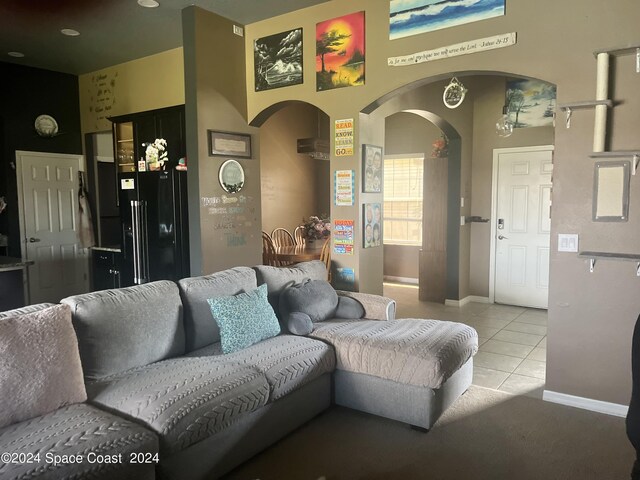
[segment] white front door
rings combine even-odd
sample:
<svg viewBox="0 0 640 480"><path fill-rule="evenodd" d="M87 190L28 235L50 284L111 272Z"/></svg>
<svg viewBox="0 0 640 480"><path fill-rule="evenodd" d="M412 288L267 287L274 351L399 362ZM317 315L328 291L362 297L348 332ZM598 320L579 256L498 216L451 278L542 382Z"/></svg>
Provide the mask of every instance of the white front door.
<svg viewBox="0 0 640 480"><path fill-rule="evenodd" d="M36 262L28 268L29 300L31 304L45 302L56 302L67 296L88 291L88 252L80 246L77 233L78 225L78 172L83 156L16 151L19 195L21 202L21 215L22 253L24 258Z"/></svg>
<svg viewBox="0 0 640 480"><path fill-rule="evenodd" d="M494 179L496 183L492 233L494 237L492 243L495 249L493 257L495 264L494 301L499 303L546 309L548 305L551 188L553 146L525 147L518 149L498 149L494 151Z"/></svg>

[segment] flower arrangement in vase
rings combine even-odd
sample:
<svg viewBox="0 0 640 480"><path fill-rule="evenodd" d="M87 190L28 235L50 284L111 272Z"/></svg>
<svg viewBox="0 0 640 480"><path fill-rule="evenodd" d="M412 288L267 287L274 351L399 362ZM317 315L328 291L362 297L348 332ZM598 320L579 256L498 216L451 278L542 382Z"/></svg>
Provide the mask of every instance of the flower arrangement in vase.
<svg viewBox="0 0 640 480"><path fill-rule="evenodd" d="M447 158L449 151L449 141L446 135L442 134L440 138L434 141L432 145L433 149L431 155L432 158Z"/></svg>
<svg viewBox="0 0 640 480"><path fill-rule="evenodd" d="M331 223L325 214L318 216L310 216L301 226L304 231L304 237L307 242L312 243L316 240L323 240L327 238L331 235Z"/></svg>
<svg viewBox="0 0 640 480"><path fill-rule="evenodd" d="M168 159L168 154L166 150L167 141L161 138L156 140L152 143L146 144L146 149L145 154L146 162L150 171L156 171L164 169L164 164Z"/></svg>

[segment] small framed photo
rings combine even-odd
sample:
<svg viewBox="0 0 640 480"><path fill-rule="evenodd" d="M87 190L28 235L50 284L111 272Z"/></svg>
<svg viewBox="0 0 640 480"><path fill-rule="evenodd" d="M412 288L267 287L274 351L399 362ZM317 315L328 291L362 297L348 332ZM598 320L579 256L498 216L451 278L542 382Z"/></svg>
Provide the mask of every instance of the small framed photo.
<svg viewBox="0 0 640 480"><path fill-rule="evenodd" d="M382 224L381 203L365 203L363 206L363 230L362 228L363 236L363 248L377 247L382 245Z"/></svg>
<svg viewBox="0 0 640 480"><path fill-rule="evenodd" d="M363 184L362 182L363 193L378 193L382 191L382 147L364 144L362 150L362 166Z"/></svg>
<svg viewBox="0 0 640 480"><path fill-rule="evenodd" d="M237 133L208 130L209 150L209 156L226 156L246 158L251 158L251 135Z"/></svg>

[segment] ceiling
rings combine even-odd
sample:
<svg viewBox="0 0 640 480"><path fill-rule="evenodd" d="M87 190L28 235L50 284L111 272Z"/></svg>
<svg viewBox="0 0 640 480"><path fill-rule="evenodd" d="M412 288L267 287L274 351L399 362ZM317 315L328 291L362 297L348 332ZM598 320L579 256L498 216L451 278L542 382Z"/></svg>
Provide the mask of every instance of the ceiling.
<svg viewBox="0 0 640 480"><path fill-rule="evenodd" d="M192 4L244 25L324 2L328 0L158 0L160 6L156 8L143 8L134 0L0 0L0 61L9 62L78 75L182 46L182 28L181 11ZM66 28L80 31L80 36L71 37L61 34L60 30ZM20 52L24 54L23 58L10 57L7 52Z"/></svg>

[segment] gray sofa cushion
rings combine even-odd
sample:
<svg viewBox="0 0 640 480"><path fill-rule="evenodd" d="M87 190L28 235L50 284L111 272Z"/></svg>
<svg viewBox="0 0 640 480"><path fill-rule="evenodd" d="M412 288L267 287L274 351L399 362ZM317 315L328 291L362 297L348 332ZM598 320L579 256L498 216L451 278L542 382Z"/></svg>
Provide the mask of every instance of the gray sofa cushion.
<svg viewBox="0 0 640 480"><path fill-rule="evenodd" d="M71 306L74 326L78 337L85 380L94 380L135 367L157 362L166 358L183 354L185 349L182 307L177 285L169 281L159 281L137 286L89 293L65 298L61 302Z"/></svg>
<svg viewBox="0 0 640 480"><path fill-rule="evenodd" d="M256 274L250 267L237 267L209 275L182 279L177 282L184 307L184 321L186 337L186 351L189 352L220 341L219 327L212 317L211 310L207 300L220 296L229 296L257 289Z"/></svg>
<svg viewBox="0 0 640 480"><path fill-rule="evenodd" d="M248 365L225 361L224 357L176 358L140 367L87 384L87 392L91 403L147 426L159 435L161 455L167 455L184 449L226 428L243 415L256 410L267 403L269 396L269 386L263 373Z"/></svg>
<svg viewBox="0 0 640 480"><path fill-rule="evenodd" d="M320 322L335 316L338 305L338 295L330 284L324 280L303 280L302 282L291 285L284 288L280 295L279 302L280 315L282 319L288 321L289 314L293 312L299 312L307 314L310 318L312 322Z"/></svg>
<svg viewBox="0 0 640 480"><path fill-rule="evenodd" d="M75 404L57 410L51 413L12 425L0 430L0 452L28 455L31 460L36 460L35 454L40 454L40 462L0 462L0 477L4 480L33 479L51 480L66 479L104 479L151 480L155 478L155 463L132 464L129 457L133 454L153 460L158 451L158 440L155 434L138 425L86 404ZM82 462L76 464L61 460L57 465L47 460L47 455L82 455ZM97 459L92 455L118 455L122 455L122 462L109 463L105 461L90 463L90 458Z"/></svg>
<svg viewBox="0 0 640 480"><path fill-rule="evenodd" d="M289 335L281 335L258 343L240 351L225 355L223 360L253 366L264 373L271 388L270 400L274 400L279 398L326 373L331 372L335 369L335 354L332 348L325 343L317 340ZM222 352L219 343L187 354L191 356L201 356L218 355Z"/></svg>
<svg viewBox="0 0 640 480"><path fill-rule="evenodd" d="M86 400L86 395L76 336L72 326L70 308L66 305L53 305L42 309L6 317L0 319L0 428L8 425L51 412L61 407Z"/></svg>
<svg viewBox="0 0 640 480"><path fill-rule="evenodd" d="M400 383L437 389L478 351L478 340L476 331L471 327L460 323L434 320L410 319L393 321L360 320L346 321L335 320L315 324L315 330L309 335L327 342L335 347L338 369L350 372L366 374Z"/></svg>
<svg viewBox="0 0 640 480"><path fill-rule="evenodd" d="M267 284L269 301L280 319L282 320L279 309L279 296L285 287L301 282L306 279L317 280L327 280L327 271L326 266L322 261L316 260L299 263L289 267L277 267L262 265L254 266L258 285Z"/></svg>

